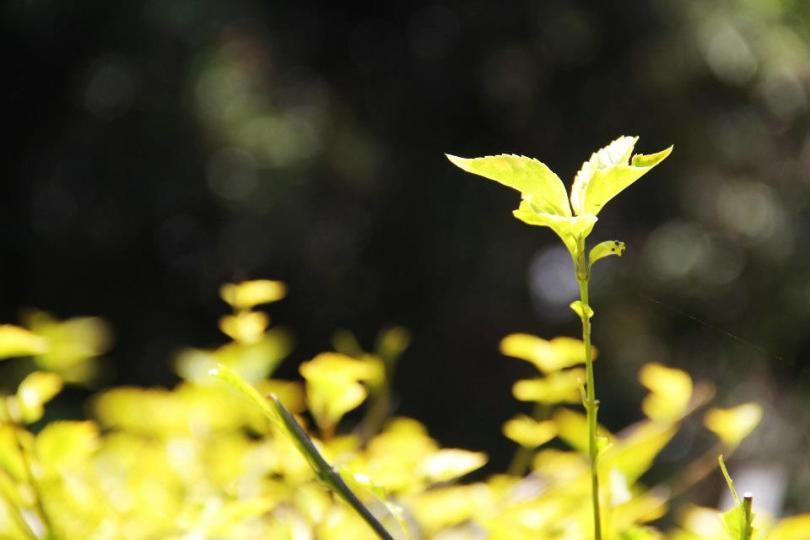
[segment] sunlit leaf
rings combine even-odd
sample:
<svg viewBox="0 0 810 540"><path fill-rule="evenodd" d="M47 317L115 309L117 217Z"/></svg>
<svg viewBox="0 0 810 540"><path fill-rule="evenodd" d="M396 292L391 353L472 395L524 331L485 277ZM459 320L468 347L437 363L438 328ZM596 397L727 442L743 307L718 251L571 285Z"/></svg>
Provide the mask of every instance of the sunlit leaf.
<svg viewBox="0 0 810 540"><path fill-rule="evenodd" d="M750 402L728 409L712 409L704 416L704 423L707 428L718 436L723 443L730 449L736 448L742 440L746 438L759 424L763 415L762 407L758 403Z"/></svg>
<svg viewBox="0 0 810 540"><path fill-rule="evenodd" d="M219 325L220 330L235 341L244 344L252 344L261 340L269 323L269 318L264 312L250 312L244 311L233 315L227 315L220 318Z"/></svg>
<svg viewBox="0 0 810 540"><path fill-rule="evenodd" d="M318 378L306 382L308 408L321 429L328 432L332 430L346 413L356 408L366 399L368 392L362 385L353 380L340 378Z"/></svg>
<svg viewBox="0 0 810 540"><path fill-rule="evenodd" d="M579 389L582 387L585 376L584 370L577 368L550 373L546 377L526 380L517 381L513 387L513 394L518 400L552 404L563 403L577 403L580 399Z"/></svg>
<svg viewBox="0 0 810 540"><path fill-rule="evenodd" d="M441 449L427 457L422 463L421 472L429 482L442 482L463 476L481 467L487 462L487 458L486 454L459 449Z"/></svg>
<svg viewBox="0 0 810 540"><path fill-rule="evenodd" d="M687 411L692 397L693 385L691 377L685 372L681 370L667 367L658 363L650 363L643 366L639 373L639 379L642 385L649 389L651 393L642 401L642 409L649 418L664 422L672 422L681 419Z"/></svg>
<svg viewBox="0 0 810 540"><path fill-rule="evenodd" d="M694 535L684 538L699 540L706 539L713 540L727 540L726 532L722 520L716 510L708 508L692 505L688 505L682 512L679 522L684 531Z"/></svg>
<svg viewBox="0 0 810 540"><path fill-rule="evenodd" d="M27 356L35 355L44 353L47 349L47 343L44 338L28 330L12 325L0 325L0 359L4 359L12 357Z"/></svg>
<svg viewBox="0 0 810 540"><path fill-rule="evenodd" d="M569 483L575 479L584 477L589 467L586 456L584 456L580 453L549 448L545 448L537 452L533 461L533 467L535 474L543 477L552 479L556 482L561 483Z"/></svg>
<svg viewBox="0 0 810 540"><path fill-rule="evenodd" d="M23 422L27 423L31 423L35 422L41 418L44 412L44 405L62 390L62 379L57 373L36 371L31 373L22 381L18 387L16 395L20 410Z"/></svg>
<svg viewBox="0 0 810 540"><path fill-rule="evenodd" d="M557 426L558 432L558 436L573 448L587 454L589 446L588 425L587 417L583 414L566 408L560 408L552 415L552 419ZM597 426L597 435L604 437L609 441L613 438L609 431L601 426Z"/></svg>
<svg viewBox="0 0 810 540"><path fill-rule="evenodd" d="M289 381L277 379L264 379L256 383L257 390L263 395L275 395L284 405L288 409L293 412L298 413L303 412L306 407L306 400L304 387L299 381Z"/></svg>
<svg viewBox="0 0 810 540"><path fill-rule="evenodd" d="M768 540L804 540L810 530L810 514L801 514L780 520L770 532L768 536Z"/></svg>
<svg viewBox="0 0 810 540"><path fill-rule="evenodd" d="M631 485L651 467L656 456L660 453L678 431L675 425L650 421L644 421L622 432L612 439L612 444L604 453L600 459L606 467L614 468L621 472Z"/></svg>
<svg viewBox="0 0 810 540"><path fill-rule="evenodd" d="M376 346L376 352L380 357L388 359L397 358L408 348L411 338L409 331L405 328L400 326L394 326L383 331L378 335Z"/></svg>
<svg viewBox="0 0 810 540"><path fill-rule="evenodd" d="M519 415L504 423L503 428L503 432L506 437L520 445L529 448L534 448L540 446L553 439L557 433L557 429L556 424L552 421L538 421L526 415Z"/></svg>
<svg viewBox="0 0 810 540"><path fill-rule="evenodd" d="M549 227L557 234L566 246L574 259L578 258L580 242L590 234L597 220L595 216L589 214L578 216L561 215L542 211L540 206L536 205L533 197L526 197L521 202L518 208L512 213L516 218L530 225Z"/></svg>
<svg viewBox="0 0 810 540"><path fill-rule="evenodd" d="M518 191L525 196L531 196L533 203L539 212L554 214L560 216L572 216L565 187L559 177L549 169L546 165L535 159L522 156L503 154L479 158L467 159L447 155L448 159L454 164L463 170L493 180Z"/></svg>
<svg viewBox="0 0 810 540"><path fill-rule="evenodd" d="M592 266L596 261L609 256L622 256L627 246L623 242L610 240L612 241L603 241L592 248L589 253L589 265Z"/></svg>
<svg viewBox="0 0 810 540"><path fill-rule="evenodd" d="M102 319L95 317L80 317L59 321L44 312L32 312L26 316L26 325L34 332L47 340L48 350L44 353L34 357L34 361L41 369L58 372L67 383L90 383L97 373L96 358L108 350L112 341L112 333L108 326Z"/></svg>
<svg viewBox="0 0 810 540"><path fill-rule="evenodd" d="M570 308L582 319L586 318L591 319L594 315L594 310L588 305L583 304L581 300L576 300L570 303Z"/></svg>
<svg viewBox="0 0 810 540"><path fill-rule="evenodd" d="M616 540L663 540L663 535L659 532L649 527L638 526L634 526L619 533Z"/></svg>
<svg viewBox="0 0 810 540"><path fill-rule="evenodd" d="M545 373L550 373L585 362L585 351L584 344L581 340L567 337L556 337L550 340L546 340L529 334L511 334L501 339L500 348L502 354L531 362L541 371ZM594 357L596 356L596 351L592 350Z"/></svg>
<svg viewBox="0 0 810 540"><path fill-rule="evenodd" d="M231 283L223 285L220 290L220 295L223 300L237 310L246 310L258 305L277 301L285 297L287 291L286 286L283 282L268 280L252 280L238 283Z"/></svg>
<svg viewBox="0 0 810 540"><path fill-rule="evenodd" d="M340 379L375 382L383 378L383 367L376 362L360 360L342 354L329 352L319 354L311 360L303 363L300 367L301 375L308 381L319 379Z"/></svg>
<svg viewBox="0 0 810 540"><path fill-rule="evenodd" d="M571 204L576 215L598 214L606 203L666 158L672 152L672 147L651 155L636 155L630 158L638 137L623 136L615 140L605 147L594 153L588 161L584 162L574 181L571 191Z"/></svg>
<svg viewBox="0 0 810 540"><path fill-rule="evenodd" d="M99 446L99 429L95 423L88 421L59 421L50 423L36 436L35 449L40 465L48 471L53 471L85 461Z"/></svg>

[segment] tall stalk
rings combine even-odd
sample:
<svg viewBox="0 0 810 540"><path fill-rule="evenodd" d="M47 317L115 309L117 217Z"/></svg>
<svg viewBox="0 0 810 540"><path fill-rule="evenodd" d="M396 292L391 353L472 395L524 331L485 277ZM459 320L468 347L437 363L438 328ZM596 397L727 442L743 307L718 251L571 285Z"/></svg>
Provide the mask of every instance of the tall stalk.
<svg viewBox="0 0 810 540"><path fill-rule="evenodd" d="M590 268L585 253L584 239L579 250L580 255L575 262L575 267L580 295L580 314L584 346L586 370L586 390L584 404L587 418L591 477L592 504L595 540L601 540L601 522L598 463L597 426L598 402L595 396L595 381L593 369L593 355L591 341L591 324L590 320L592 312L589 303L589 288Z"/></svg>

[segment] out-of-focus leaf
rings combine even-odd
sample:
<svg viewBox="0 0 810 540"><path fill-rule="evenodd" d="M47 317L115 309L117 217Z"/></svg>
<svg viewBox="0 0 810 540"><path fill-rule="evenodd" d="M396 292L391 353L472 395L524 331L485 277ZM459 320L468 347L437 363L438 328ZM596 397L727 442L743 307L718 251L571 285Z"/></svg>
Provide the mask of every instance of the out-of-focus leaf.
<svg viewBox="0 0 810 540"><path fill-rule="evenodd" d="M264 312L253 312L243 311L233 315L227 315L220 318L219 325L220 330L235 341L244 344L252 344L261 340L269 323L269 318Z"/></svg>
<svg viewBox="0 0 810 540"><path fill-rule="evenodd" d="M539 211L562 216L572 216L565 187L559 177L540 161L523 156L503 154L478 158L468 159L447 155L448 159L454 164L463 170L493 180L518 191L524 195L530 195Z"/></svg>
<svg viewBox="0 0 810 540"><path fill-rule="evenodd" d="M558 436L573 448L587 454L589 446L587 417L583 414L566 408L560 408L552 415L552 419L557 426L558 432ZM598 426L597 431L598 436L605 437L608 442L612 441L613 437L608 430L602 426Z"/></svg>
<svg viewBox="0 0 810 540"><path fill-rule="evenodd" d="M583 385L585 374L584 370L577 368L561 371L551 373L545 377L527 380L521 380L516 382L513 387L513 394L519 400L551 404L564 403L576 403L581 399L579 390Z"/></svg>
<svg viewBox="0 0 810 540"><path fill-rule="evenodd" d="M54 472L66 467L85 462L99 446L99 430L97 425L90 421L59 421L49 423L35 438L35 449L40 465L47 471Z"/></svg>
<svg viewBox="0 0 810 540"><path fill-rule="evenodd" d="M552 421L547 420L543 421L538 421L526 415L519 415L504 423L503 428L503 432L506 437L520 445L527 448L534 448L540 446L553 439L557 433L557 429L556 424Z"/></svg>
<svg viewBox="0 0 810 540"><path fill-rule="evenodd" d="M655 458L672 438L677 431L677 427L673 425L651 421L645 421L633 426L628 433L624 432L613 438L613 443L604 453L600 460L606 467L620 471L631 485L651 467Z"/></svg>
<svg viewBox="0 0 810 540"><path fill-rule="evenodd" d="M307 401L309 409L321 429L328 431L332 430L339 422L346 413L358 407L366 398L368 394L366 389L359 383L350 379L338 378L316 378L307 381Z"/></svg>
<svg viewBox="0 0 810 540"><path fill-rule="evenodd" d="M642 410L650 419L665 422L673 422L682 418L688 409L693 390L693 383L691 377L685 372L679 369L669 368L658 363L650 363L643 366L639 373L639 379L642 385L649 389L651 393L642 401Z"/></svg>
<svg viewBox="0 0 810 540"><path fill-rule="evenodd" d="M43 312L32 312L26 316L26 324L33 332L47 340L48 348L46 352L34 357L35 364L43 369L59 373L67 383L90 383L97 372L96 358L108 350L112 341L110 328L102 319L95 317L81 317L60 321Z"/></svg>
<svg viewBox="0 0 810 540"><path fill-rule="evenodd" d="M486 454L459 449L441 449L427 457L422 463L421 472L430 483L442 482L463 476L481 467L487 462L487 458Z"/></svg>
<svg viewBox="0 0 810 540"><path fill-rule="evenodd" d="M571 191L571 204L576 215L592 214L596 216L607 202L644 175L668 156L672 152L672 147L651 155L638 154L630 158L638 137L621 136L607 146L594 153L588 161L584 162L576 176Z"/></svg>
<svg viewBox="0 0 810 540"><path fill-rule="evenodd" d="M679 535L686 539L693 540L700 540L704 539L713 540L727 540L726 532L721 518L716 510L708 508L692 505L688 505L681 513L679 523L683 530L683 534Z"/></svg>
<svg viewBox="0 0 810 540"><path fill-rule="evenodd" d="M246 418L246 410L243 403L233 399L232 395L217 387L192 385L185 383L172 390L158 389L146 389L131 387L119 387L106 391L95 399L94 408L97 417L102 425L158 438L194 433L209 433L244 425Z"/></svg>
<svg viewBox="0 0 810 540"><path fill-rule="evenodd" d="M619 533L616 540L663 540L663 536L660 532L648 527L638 526L634 526Z"/></svg>
<svg viewBox="0 0 810 540"><path fill-rule="evenodd" d="M257 390L263 395L275 395L284 405L289 410L296 413L303 412L306 408L306 399L303 385L297 381L290 381L275 379L265 379L258 382L256 385Z"/></svg>
<svg viewBox="0 0 810 540"><path fill-rule="evenodd" d="M32 423L38 421L44 415L44 405L62 390L62 379L57 373L36 371L31 373L22 381L18 387L16 395L21 415L21 420L26 423Z"/></svg>
<svg viewBox="0 0 810 540"><path fill-rule="evenodd" d="M285 297L287 291L286 286L283 282L268 280L252 280L238 283L231 283L223 285L220 290L220 295L222 299L236 310L248 310L258 305L275 302Z"/></svg>
<svg viewBox="0 0 810 540"><path fill-rule="evenodd" d="M37 355L47 351L47 341L42 337L28 330L12 325L0 325L0 360L13 357Z"/></svg>
<svg viewBox="0 0 810 540"><path fill-rule="evenodd" d="M500 347L502 354L531 362L542 372L550 373L585 362L585 354L584 343L578 339L566 337L558 337L548 340L529 334L516 333L508 335L501 340ZM597 352L593 349L594 358Z"/></svg>
<svg viewBox="0 0 810 540"><path fill-rule="evenodd" d="M383 331L378 335L376 346L376 353L381 357L387 359L397 358L407 349L410 344L411 338L409 331L405 328L401 326L394 326Z"/></svg>
<svg viewBox="0 0 810 540"><path fill-rule="evenodd" d="M712 409L704 416L704 423L707 428L718 436L723 443L730 449L736 448L760 423L763 413L762 407L758 403L750 402L728 409Z"/></svg>
<svg viewBox="0 0 810 540"><path fill-rule="evenodd" d="M810 514L801 514L784 519L778 522L774 528L772 529L767 537L768 540L805 540L810 530Z"/></svg>

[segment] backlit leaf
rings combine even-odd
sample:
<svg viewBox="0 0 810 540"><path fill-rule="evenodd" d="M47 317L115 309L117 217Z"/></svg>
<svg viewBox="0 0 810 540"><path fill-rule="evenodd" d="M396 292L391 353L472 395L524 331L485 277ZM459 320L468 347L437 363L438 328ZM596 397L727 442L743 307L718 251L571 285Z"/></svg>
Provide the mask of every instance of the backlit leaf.
<svg viewBox="0 0 810 540"><path fill-rule="evenodd" d="M768 540L804 540L807 536L810 529L810 514L800 514L802 515L793 516L782 520L777 523L768 536Z"/></svg>
<svg viewBox="0 0 810 540"><path fill-rule="evenodd" d="M538 421L526 415L519 415L504 423L503 428L503 432L506 437L520 445L529 448L534 448L540 446L553 439L557 433L557 429L556 424L552 421Z"/></svg>
<svg viewBox="0 0 810 540"><path fill-rule="evenodd" d="M274 302L279 300L285 297L287 289L285 284L279 281L265 280L253 280L237 283L231 283L223 285L220 290L220 295L223 300L237 310L246 310L262 304Z"/></svg>
<svg viewBox="0 0 810 540"><path fill-rule="evenodd" d="M554 372L542 378L517 381L513 387L513 394L518 400L552 404L563 403L577 403L580 399L579 390L582 386L585 378L585 371L579 368Z"/></svg>
<svg viewBox="0 0 810 540"><path fill-rule="evenodd" d="M616 241L610 240L612 241L603 241L592 248L589 253L589 265L592 266L596 261L609 256L622 256L626 248L624 242Z"/></svg>
<svg viewBox="0 0 810 540"><path fill-rule="evenodd" d="M565 187L559 177L549 169L546 165L535 159L522 156L503 154L479 158L467 159L447 155L448 159L454 164L463 170L493 180L518 191L523 195L532 197L532 202L539 212L543 212L560 216L572 216Z"/></svg>
<svg viewBox="0 0 810 540"><path fill-rule="evenodd" d="M427 457L423 462L421 468L421 472L430 483L448 481L465 475L483 466L487 461L487 456L480 452L475 452L459 449L441 449Z"/></svg>
<svg viewBox="0 0 810 540"><path fill-rule="evenodd" d="M733 449L755 429L761 421L763 413L762 407L758 403L750 402L728 409L712 409L704 416L704 423L707 428L718 436L728 448Z"/></svg>
<svg viewBox="0 0 810 540"><path fill-rule="evenodd" d="M36 371L31 373L22 381L18 387L16 395L22 416L22 420L26 423L31 423L35 422L41 418L44 412L44 405L62 390L62 379L57 373Z"/></svg>
<svg viewBox="0 0 810 540"><path fill-rule="evenodd" d="M558 436L573 448L583 453L587 453L589 448L588 427L587 417L583 414L566 408L560 408L552 415L552 419L557 426L558 432ZM602 426L597 426L597 435L604 437L610 442L613 438L609 431Z"/></svg>
<svg viewBox="0 0 810 540"><path fill-rule="evenodd" d="M557 234L566 246L574 259L578 258L580 242L589 235L598 219L594 216L588 214L580 216L564 216L543 211L541 206L536 205L533 197L526 197L521 202L518 208L512 213L516 218L530 225L549 227Z"/></svg>
<svg viewBox="0 0 810 540"><path fill-rule="evenodd" d="M664 422L673 422L682 418L688 409L693 390L693 383L691 377L685 372L681 370L667 367L658 363L650 363L643 366L639 373L639 379L642 385L649 389L651 393L642 401L642 410L651 419Z"/></svg>
<svg viewBox="0 0 810 540"><path fill-rule="evenodd" d="M12 357L27 356L35 355L44 353L47 349L47 343L44 338L28 330L12 325L0 325L0 359L4 359Z"/></svg>
<svg viewBox="0 0 810 540"><path fill-rule="evenodd" d="M582 319L586 318L591 319L594 315L594 310L588 305L584 305L581 300L576 300L570 303L570 308Z"/></svg>
<svg viewBox="0 0 810 540"><path fill-rule="evenodd" d="M598 214L606 203L666 158L672 152L672 147L651 155L636 155L630 158L638 137L623 136L618 138L605 147L594 153L588 161L584 162L573 183L571 193L571 202L575 215Z"/></svg>
<svg viewBox="0 0 810 540"><path fill-rule="evenodd" d="M252 344L261 340L269 323L269 318L264 312L250 312L244 311L233 315L227 315L220 318L219 325L220 330L235 341L244 344Z"/></svg>
<svg viewBox="0 0 810 540"><path fill-rule="evenodd" d="M558 337L548 340L532 335L519 333L508 335L501 340L500 350L504 355L528 361L535 365L539 370L545 373L550 373L585 362L585 349L582 340L566 337ZM593 350L594 358L597 352Z"/></svg>

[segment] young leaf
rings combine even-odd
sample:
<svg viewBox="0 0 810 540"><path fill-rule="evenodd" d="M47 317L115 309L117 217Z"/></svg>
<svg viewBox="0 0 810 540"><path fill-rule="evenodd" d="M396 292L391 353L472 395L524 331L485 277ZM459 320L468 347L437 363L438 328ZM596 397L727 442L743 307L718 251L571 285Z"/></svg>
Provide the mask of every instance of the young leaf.
<svg viewBox="0 0 810 540"><path fill-rule="evenodd" d="M592 308L588 305L583 304L581 300L577 300L570 303L570 308L583 320L586 316L589 320L594 316L594 312Z"/></svg>
<svg viewBox="0 0 810 540"><path fill-rule="evenodd" d="M730 490L736 502L736 506L721 515L722 519L725 528L730 540L752 540L754 533L753 523L754 515L752 512L752 496L746 493L741 500L727 469L722 454L718 458L718 464Z"/></svg>
<svg viewBox="0 0 810 540"><path fill-rule="evenodd" d="M513 211L514 216L525 223L531 225L549 227L557 234L566 246L574 259L578 259L579 245L580 241L589 235L598 219L594 215L570 216L565 216L544 212L540 206L536 205L533 197L526 197L521 202L517 210Z"/></svg>
<svg viewBox="0 0 810 540"><path fill-rule="evenodd" d="M567 217L572 216L565 188L560 178L544 164L538 160L522 156L504 154L479 158L467 159L447 155L448 160L463 170L493 180L518 191L522 194L532 196L533 204L542 212Z"/></svg>
<svg viewBox="0 0 810 540"><path fill-rule="evenodd" d="M597 215L606 203L666 158L672 152L672 147L651 155L638 155L630 157L638 137L623 136L618 138L605 147L592 154L591 158L583 164L574 181L571 192L571 204L576 215L592 214Z"/></svg>
<svg viewBox="0 0 810 540"><path fill-rule="evenodd" d="M598 244L592 248L589 254L589 266L592 266L596 261L609 256L622 256L626 248L624 242L616 241L605 241Z"/></svg>

